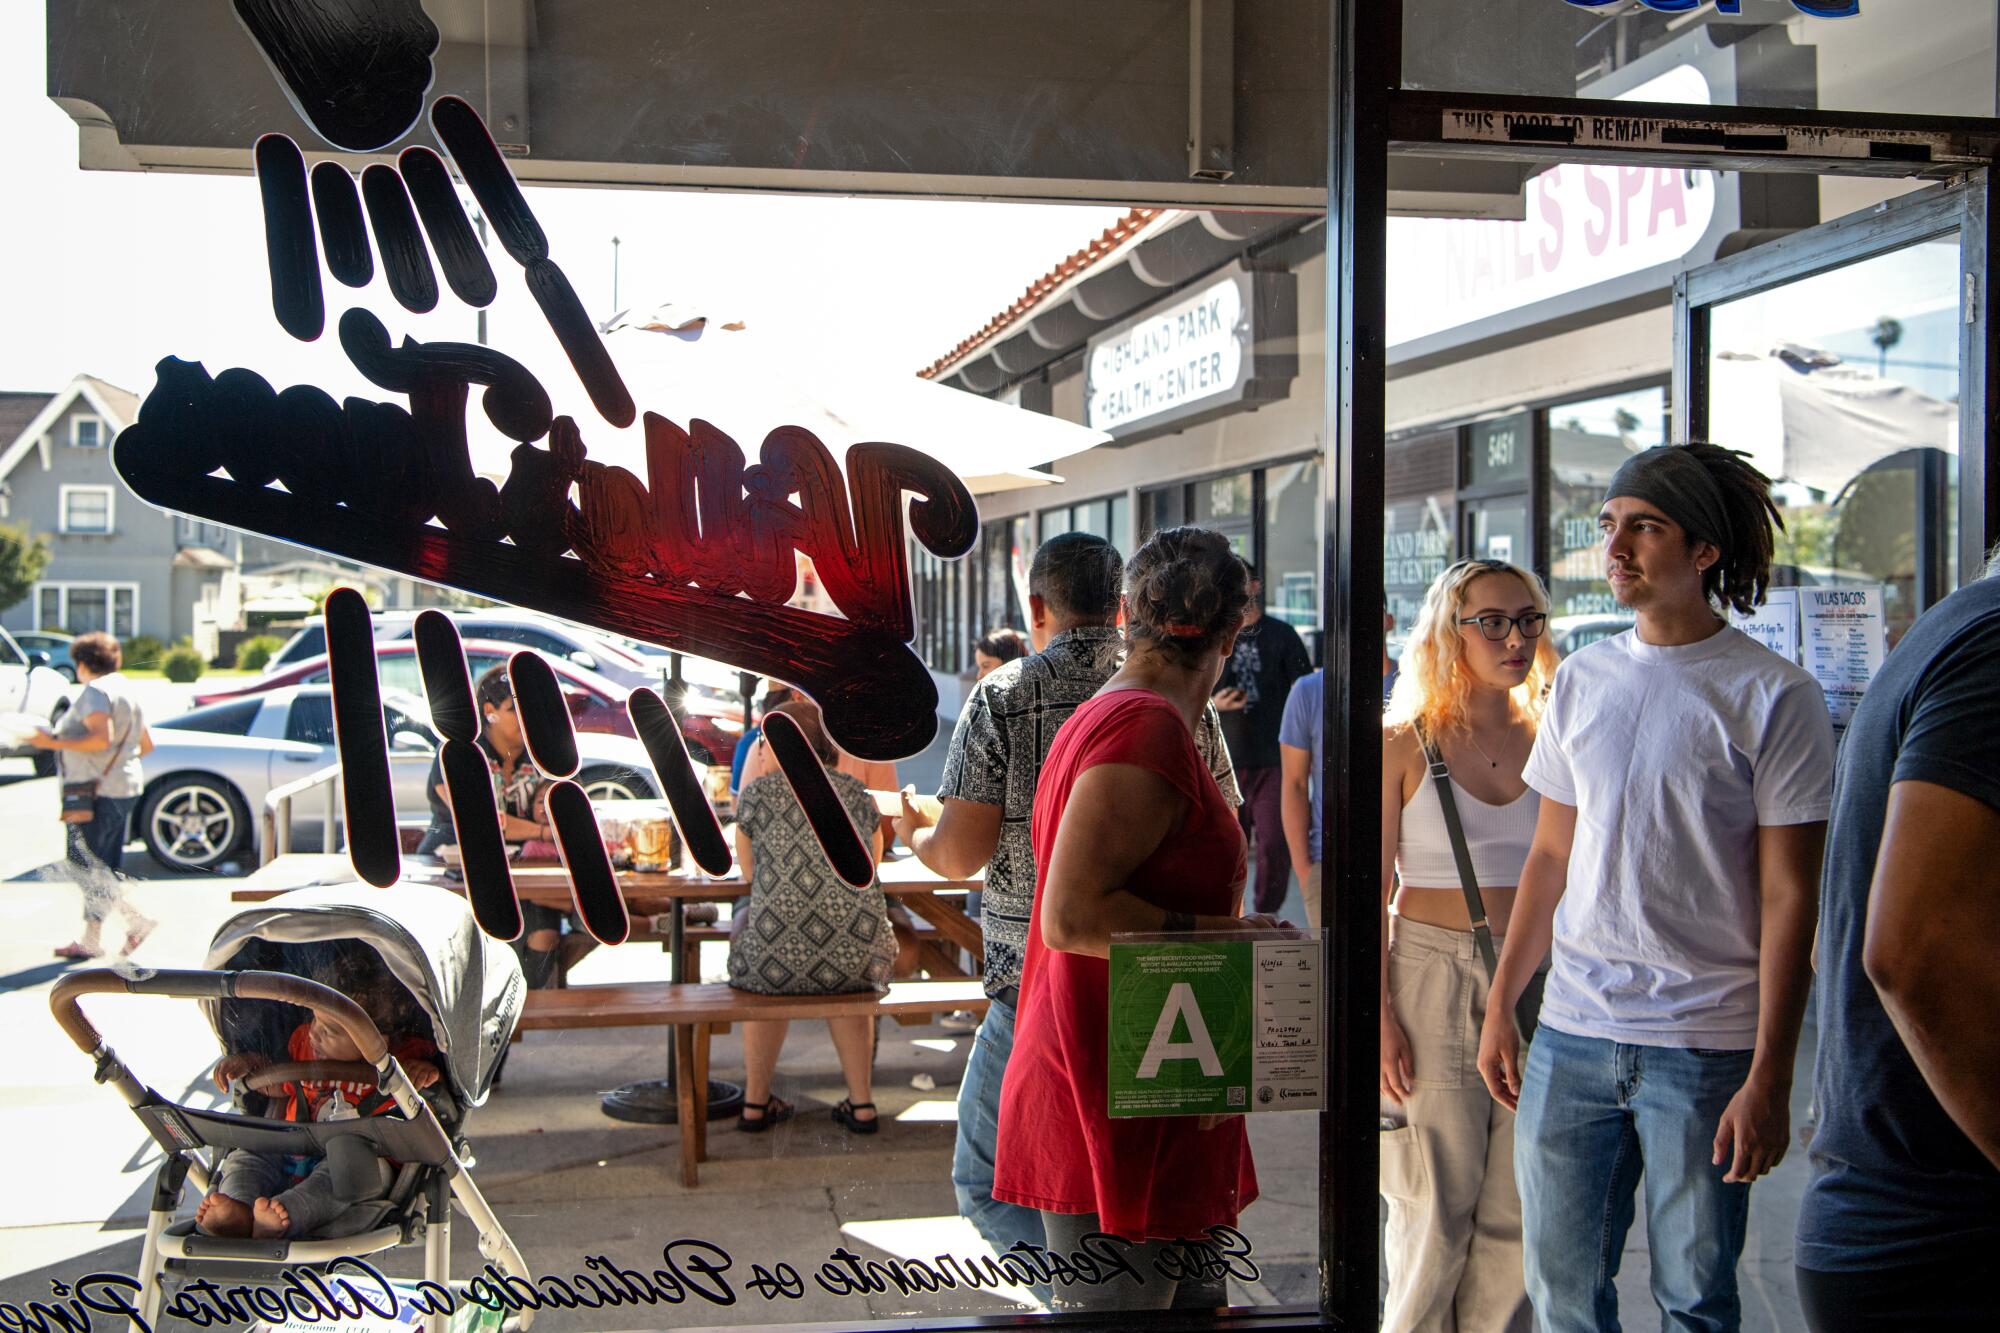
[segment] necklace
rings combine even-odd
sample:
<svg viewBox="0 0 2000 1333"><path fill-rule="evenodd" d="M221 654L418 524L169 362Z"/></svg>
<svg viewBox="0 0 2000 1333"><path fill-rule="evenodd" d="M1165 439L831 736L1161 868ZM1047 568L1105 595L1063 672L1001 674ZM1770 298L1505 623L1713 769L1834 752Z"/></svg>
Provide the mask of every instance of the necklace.
<svg viewBox="0 0 2000 1333"><path fill-rule="evenodd" d="M1497 769L1498 765L1497 759L1486 751L1479 743L1472 729L1468 726L1466 730L1467 739L1479 754L1489 762L1490 767ZM1513 732L1511 725L1503 742L1501 754L1504 758L1510 745Z"/></svg>

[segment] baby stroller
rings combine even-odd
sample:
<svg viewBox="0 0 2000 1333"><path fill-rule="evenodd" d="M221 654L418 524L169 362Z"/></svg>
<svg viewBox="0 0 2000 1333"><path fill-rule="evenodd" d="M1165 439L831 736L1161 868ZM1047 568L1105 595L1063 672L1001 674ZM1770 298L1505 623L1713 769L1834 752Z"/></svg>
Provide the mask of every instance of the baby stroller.
<svg viewBox="0 0 2000 1333"><path fill-rule="evenodd" d="M484 1101L519 1017L526 988L513 951L482 934L461 897L435 887L405 883L385 890L351 882L292 890L238 913L217 930L203 970L93 969L68 974L55 985L50 1003L59 1024L97 1064L97 1081L114 1084L167 1155L155 1180L135 1301L149 1327L158 1318L167 1273L241 1277L423 1244L425 1279L448 1286L452 1199L478 1228L479 1248L504 1274L532 1279L527 1265L466 1170L471 1156L459 1129L467 1111ZM81 996L113 993L198 999L227 1051L261 1051L276 1062L234 1085L236 1112L177 1105L138 1080L99 1035L79 1006ZM344 1212L337 1239L220 1238L198 1233L191 1218L174 1222L187 1179L205 1194L222 1155L233 1148L327 1158ZM304 977L337 950L372 949L431 1025L440 1080L420 1094L365 1010L350 998ZM265 1117L265 1093L303 1079L376 1084L403 1114L300 1123ZM290 1063L284 1038L308 1012L340 1024L367 1061ZM444 1333L448 1317L426 1316L426 1333ZM533 1311L522 1311L513 1327L526 1328Z"/></svg>

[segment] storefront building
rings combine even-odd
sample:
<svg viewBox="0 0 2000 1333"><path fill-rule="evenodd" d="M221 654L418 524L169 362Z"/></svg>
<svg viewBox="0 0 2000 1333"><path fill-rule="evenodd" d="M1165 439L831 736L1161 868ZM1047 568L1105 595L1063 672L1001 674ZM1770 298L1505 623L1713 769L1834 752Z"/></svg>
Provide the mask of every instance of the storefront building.
<svg viewBox="0 0 2000 1333"><path fill-rule="evenodd" d="M779 245L786 198L801 192L1119 204L1127 217L925 370L935 380L1105 431L1113 442L1051 462L1049 483L979 496L979 541L964 560L914 559L916 641L949 722L979 633L1023 621L1028 556L1053 533L1089 529L1130 551L1154 529L1189 522L1222 531L1263 576L1266 611L1297 626L1326 671L1323 1107L1315 1113L1249 1116L1265 1193L1229 1269L1236 1309L1176 1315L1175 1327L1364 1329L1379 1318L1380 669L1385 610L1404 628L1431 577L1462 554L1512 559L1549 580L1566 648L1623 624L1600 579L1593 514L1605 480L1626 456L1664 440L1704 438L1745 450L1783 485L1782 583L1875 589L1888 641L1975 570L2000 530L2000 463L1992 444L2000 365L1991 293L2000 120L2000 14L1990 0L1132 0L991 6L790 5L753 24L741 8L429 4L443 37L428 92L472 99L522 182L771 192ZM563 1235L549 1267L644 1262L740 1253L727 1302L683 1281L673 1309L620 1312L621 1323L968 1328L1019 1322L928 1267L951 1205L948 1183L877 1161L798 1208L711 1243L700 1195L677 1194L637 1236ZM77 121L91 169L248 172L258 134L281 130L328 157L233 17L251 5L50 5L48 94ZM1121 1313L1073 1318L1064 1327L1130 1328Z"/></svg>

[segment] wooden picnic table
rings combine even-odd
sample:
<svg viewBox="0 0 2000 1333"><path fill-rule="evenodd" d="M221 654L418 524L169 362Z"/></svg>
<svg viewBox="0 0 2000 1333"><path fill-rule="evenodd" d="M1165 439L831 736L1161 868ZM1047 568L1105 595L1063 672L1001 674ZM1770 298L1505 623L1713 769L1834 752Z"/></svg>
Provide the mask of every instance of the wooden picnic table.
<svg viewBox="0 0 2000 1333"><path fill-rule="evenodd" d="M957 895L982 887L983 877L946 880L907 854L884 863L878 873L882 891L931 926L949 943L980 958L984 943L977 922L965 912ZM688 902L729 902L747 896L751 886L740 877L710 878L700 874L617 871L616 876L629 913L634 917L682 917ZM346 854L287 853L254 873L231 896L234 901L260 901L295 888L353 878ZM560 909L573 905L568 874L559 864L514 864L511 874L520 900ZM463 892L463 882L446 867L404 860L405 878Z"/></svg>

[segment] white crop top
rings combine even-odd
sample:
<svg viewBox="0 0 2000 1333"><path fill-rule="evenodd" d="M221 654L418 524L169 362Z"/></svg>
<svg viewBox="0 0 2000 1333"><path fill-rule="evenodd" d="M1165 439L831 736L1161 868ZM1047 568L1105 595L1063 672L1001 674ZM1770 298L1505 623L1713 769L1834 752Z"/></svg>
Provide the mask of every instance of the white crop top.
<svg viewBox="0 0 2000 1333"><path fill-rule="evenodd" d="M1489 804L1469 795L1461 785L1454 784L1453 793L1477 881L1481 888L1517 886L1532 841L1540 807L1536 791L1530 789L1506 805ZM1420 887L1452 888L1461 884L1434 781L1426 765L1420 787L1403 809L1397 853L1397 868L1403 883Z"/></svg>

